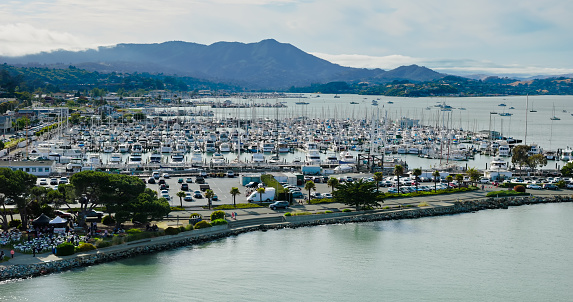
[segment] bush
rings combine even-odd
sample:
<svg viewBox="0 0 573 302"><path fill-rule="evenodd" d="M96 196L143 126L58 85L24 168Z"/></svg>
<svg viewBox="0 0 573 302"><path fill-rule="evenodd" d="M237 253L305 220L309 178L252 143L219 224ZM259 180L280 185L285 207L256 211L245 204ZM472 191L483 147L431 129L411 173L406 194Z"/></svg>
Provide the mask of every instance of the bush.
<svg viewBox="0 0 573 302"><path fill-rule="evenodd" d="M219 210L231 210L235 209L254 208L258 208L262 207L261 205L250 203L238 203L237 202L236 207L231 204L227 205L221 205L214 208L214 209Z"/></svg>
<svg viewBox="0 0 573 302"><path fill-rule="evenodd" d="M139 229L133 228L135 229L130 229L125 232L130 235L142 233L142 231L143 230Z"/></svg>
<svg viewBox="0 0 573 302"><path fill-rule="evenodd" d="M111 225L115 224L115 220L111 215L107 215L102 218L101 223L105 225Z"/></svg>
<svg viewBox="0 0 573 302"><path fill-rule="evenodd" d="M186 227L184 226L180 226L179 229L180 232L184 232L187 231Z"/></svg>
<svg viewBox="0 0 573 302"><path fill-rule="evenodd" d="M486 194L487 197L499 197L512 196L529 195L529 193L519 192L518 192L511 190L503 190L501 191L493 191Z"/></svg>
<svg viewBox="0 0 573 302"><path fill-rule="evenodd" d="M185 226L186 231L190 231L194 229L193 225L191 224L189 224Z"/></svg>
<svg viewBox="0 0 573 302"><path fill-rule="evenodd" d="M195 224L194 228L197 229L208 228L212 226L209 222L202 220L204 221L201 221Z"/></svg>
<svg viewBox="0 0 573 302"><path fill-rule="evenodd" d="M102 248L108 247L112 245L113 244L109 241L106 241L102 239L97 239L95 243L95 247L99 249Z"/></svg>
<svg viewBox="0 0 573 302"><path fill-rule="evenodd" d="M75 248L73 244L68 242L66 242L59 244L56 248L56 255L59 256L64 256L73 255L75 251Z"/></svg>
<svg viewBox="0 0 573 302"><path fill-rule="evenodd" d="M165 235L176 235L180 233L180 232L179 228L178 228L169 227L165 229Z"/></svg>
<svg viewBox="0 0 573 302"><path fill-rule="evenodd" d="M143 224L148 222L148 216L144 214L135 214L133 218L132 217L132 222L137 223L135 222L141 223Z"/></svg>
<svg viewBox="0 0 573 302"><path fill-rule="evenodd" d="M343 209L342 212L351 212L351 210L349 209Z"/></svg>
<svg viewBox="0 0 573 302"><path fill-rule="evenodd" d="M516 192L520 192L522 193L526 192L526 188L522 185L517 185L512 189Z"/></svg>
<svg viewBox="0 0 573 302"><path fill-rule="evenodd" d="M112 244L115 245L123 244L125 240L125 237L124 236L114 235L114 237L112 239Z"/></svg>
<svg viewBox="0 0 573 302"><path fill-rule="evenodd" d="M284 214L285 217L289 217L293 215L289 212L288 212Z"/></svg>
<svg viewBox="0 0 573 302"><path fill-rule="evenodd" d="M170 207L171 211L184 211L187 209L180 207L171 207L171 209Z"/></svg>
<svg viewBox="0 0 573 302"><path fill-rule="evenodd" d="M418 204L418 207L426 207L430 205L426 202L422 202Z"/></svg>
<svg viewBox="0 0 573 302"><path fill-rule="evenodd" d="M21 220L16 219L9 221L9 227L12 228L19 228L21 224Z"/></svg>
<svg viewBox="0 0 573 302"><path fill-rule="evenodd" d="M222 225L228 224L227 220L225 219L217 219L212 221L211 222L211 226Z"/></svg>
<svg viewBox="0 0 573 302"><path fill-rule="evenodd" d="M199 217L203 218L202 214L196 213L191 213L190 216L190 218Z"/></svg>
<svg viewBox="0 0 573 302"><path fill-rule="evenodd" d="M219 210L217 211L212 212L210 216L210 220L213 221L220 219L225 219L226 215L224 211Z"/></svg>
<svg viewBox="0 0 573 302"><path fill-rule="evenodd" d="M331 210L326 210L325 212L326 214L333 213L333 211Z"/></svg>
<svg viewBox="0 0 573 302"><path fill-rule="evenodd" d="M75 248L75 252L84 252L93 250L97 249L95 248L97 247L90 243L82 243L77 247Z"/></svg>

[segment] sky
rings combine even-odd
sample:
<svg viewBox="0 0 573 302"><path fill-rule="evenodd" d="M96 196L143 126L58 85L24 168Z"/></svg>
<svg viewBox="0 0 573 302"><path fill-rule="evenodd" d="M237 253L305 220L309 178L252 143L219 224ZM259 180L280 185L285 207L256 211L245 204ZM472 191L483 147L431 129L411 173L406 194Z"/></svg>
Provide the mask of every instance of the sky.
<svg viewBox="0 0 573 302"><path fill-rule="evenodd" d="M463 75L476 74L516 75L527 76L543 74L573 74L573 0L479 0L436 0L432 1L416 0L164 0L3 0L0 4L0 55L14 56L58 49L75 50L126 43L159 43L167 41L188 41L207 45L220 41L233 41L251 43L271 38L283 43L289 43L304 51L337 64L354 67L391 69L404 65L418 64L440 72Z"/></svg>

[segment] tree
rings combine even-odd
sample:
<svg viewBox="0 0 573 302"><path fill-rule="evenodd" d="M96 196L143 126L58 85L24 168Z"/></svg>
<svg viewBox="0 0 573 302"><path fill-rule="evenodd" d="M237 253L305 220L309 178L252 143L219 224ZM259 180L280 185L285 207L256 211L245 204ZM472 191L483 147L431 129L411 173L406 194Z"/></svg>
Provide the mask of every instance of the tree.
<svg viewBox="0 0 573 302"><path fill-rule="evenodd" d="M258 193L259 193L260 198L260 202L262 205L262 194L265 193L266 189L263 187L259 188L255 191Z"/></svg>
<svg viewBox="0 0 573 302"><path fill-rule="evenodd" d="M310 203L311 190L316 190L316 186L314 182L312 181L307 181L305 184L304 189L308 191L309 193L308 200L309 205Z"/></svg>
<svg viewBox="0 0 573 302"><path fill-rule="evenodd" d="M415 177L416 187L416 191L418 191L419 177L422 173L422 170L419 168L415 168L412 173Z"/></svg>
<svg viewBox="0 0 573 302"><path fill-rule="evenodd" d="M180 206L183 207L183 205L182 200L184 196L185 198L185 192L181 191L180 191L176 193L176 196L179 197L180 201Z"/></svg>
<svg viewBox="0 0 573 302"><path fill-rule="evenodd" d="M463 183L464 176L461 174L457 174L456 173L455 178L457 182L459 187L461 187Z"/></svg>
<svg viewBox="0 0 573 302"><path fill-rule="evenodd" d="M372 182L365 182L361 179L357 181L351 182L341 183L333 193L333 199L337 202L343 203L356 208L356 210L367 209L380 206L380 202L383 202L383 195L376 191L376 185Z"/></svg>
<svg viewBox="0 0 573 302"><path fill-rule="evenodd" d="M481 176L481 173L475 168L469 168L466 172L470 179L472 183L472 185L475 185Z"/></svg>
<svg viewBox="0 0 573 302"><path fill-rule="evenodd" d="M440 172L436 170L432 173L432 174L435 186L435 190L434 190L436 193L437 189L437 182L440 177Z"/></svg>
<svg viewBox="0 0 573 302"><path fill-rule="evenodd" d="M562 176L569 177L573 176L573 162L568 162L570 163L565 164L561 169Z"/></svg>
<svg viewBox="0 0 573 302"><path fill-rule="evenodd" d="M3 193L4 199L9 198L15 202L20 214L23 228L27 228L28 218L27 208L28 204L28 200L26 197L31 189L36 185L36 176L33 175L20 170L13 171L12 169L6 168L0 168L0 193ZM7 217L3 216L4 220Z"/></svg>
<svg viewBox="0 0 573 302"><path fill-rule="evenodd" d="M522 166L527 165L528 161L530 146L524 145L518 145L513 148L512 153L512 164L517 165L518 165L521 170Z"/></svg>
<svg viewBox="0 0 573 302"><path fill-rule="evenodd" d="M450 188L449 185L453 180L453 177L451 175L447 175L449 176L446 176L446 180L448 184L448 189Z"/></svg>
<svg viewBox="0 0 573 302"><path fill-rule="evenodd" d="M400 176L404 173L404 169L403 166L399 165L396 165L394 168L393 174L397 177L397 188L398 194L400 191Z"/></svg>
<svg viewBox="0 0 573 302"><path fill-rule="evenodd" d="M138 195L135 199L130 202L128 206L124 207L120 213L116 213L116 221L119 219L125 221L126 218L130 218L134 221L145 223L149 221L159 220L168 214L171 210L169 203L165 198L158 199L156 192L148 188L144 192Z"/></svg>
<svg viewBox="0 0 573 302"><path fill-rule="evenodd" d="M236 196L240 194L241 194L241 193L237 187L232 187L230 191L230 193L233 197L233 204L236 209Z"/></svg>
<svg viewBox="0 0 573 302"><path fill-rule="evenodd" d="M214 195L214 194L213 190L209 189L208 188L205 192L205 196L208 200L208 207L210 211L212 203L212 201L211 200Z"/></svg>
<svg viewBox="0 0 573 302"><path fill-rule="evenodd" d="M331 187L331 192L334 192L334 188L338 186L339 184L339 180L337 178L331 177L330 177L327 182L327 186Z"/></svg>
<svg viewBox="0 0 573 302"><path fill-rule="evenodd" d="M547 165L547 158L541 154L534 154L528 158L527 164L534 172L537 168L538 167L542 167L546 165Z"/></svg>
<svg viewBox="0 0 573 302"><path fill-rule="evenodd" d="M375 172L373 176L373 178L376 183L376 190L378 193L379 189L379 182L383 180L384 179L383 174L382 172Z"/></svg>

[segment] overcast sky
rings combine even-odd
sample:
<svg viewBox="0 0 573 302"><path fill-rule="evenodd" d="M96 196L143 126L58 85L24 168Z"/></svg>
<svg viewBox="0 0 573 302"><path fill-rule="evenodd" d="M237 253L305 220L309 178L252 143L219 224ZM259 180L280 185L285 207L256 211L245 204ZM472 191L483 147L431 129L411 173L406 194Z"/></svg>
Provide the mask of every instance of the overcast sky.
<svg viewBox="0 0 573 302"><path fill-rule="evenodd" d="M573 73L573 0L479 0L437 0L431 1L413 0L211 0L4 0L0 4L0 55L18 55L56 49L79 49L121 43L155 43L175 40L209 44L220 41L235 41L249 43L271 38L294 45L304 51L345 66L390 69L403 65L418 64L443 72L458 74L488 73L533 75Z"/></svg>

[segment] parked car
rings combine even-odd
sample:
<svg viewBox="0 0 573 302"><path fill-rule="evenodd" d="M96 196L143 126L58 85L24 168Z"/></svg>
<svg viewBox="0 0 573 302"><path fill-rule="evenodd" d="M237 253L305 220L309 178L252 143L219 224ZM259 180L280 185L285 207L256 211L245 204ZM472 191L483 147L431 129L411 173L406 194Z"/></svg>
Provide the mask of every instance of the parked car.
<svg viewBox="0 0 573 302"><path fill-rule="evenodd" d="M158 180L158 184L162 185L160 184L165 184L166 183L165 179L160 179Z"/></svg>
<svg viewBox="0 0 573 302"><path fill-rule="evenodd" d="M480 181L481 184L485 184L489 183L490 180L487 178L481 178Z"/></svg>
<svg viewBox="0 0 573 302"><path fill-rule="evenodd" d="M183 183L183 178L179 178L178 181L178 183Z"/></svg>
<svg viewBox="0 0 573 302"><path fill-rule="evenodd" d="M154 184L156 183L156 179L152 177L151 177L147 179L147 183L150 184Z"/></svg>
<svg viewBox="0 0 573 302"><path fill-rule="evenodd" d="M203 196L201 192L202 191L197 190L193 192L193 197L197 199L199 199L203 198Z"/></svg>
<svg viewBox="0 0 573 302"><path fill-rule="evenodd" d="M269 205L269 208L273 210L276 210L278 208L283 208L285 209L289 207L289 202L287 201L275 201L275 202Z"/></svg>
<svg viewBox="0 0 573 302"><path fill-rule="evenodd" d="M542 187L536 184L529 184L525 187L528 189L531 189L538 190L542 189Z"/></svg>
<svg viewBox="0 0 573 302"><path fill-rule="evenodd" d="M227 176L227 177L232 178L235 176L234 171L230 171L232 170L226 172Z"/></svg>
<svg viewBox="0 0 573 302"><path fill-rule="evenodd" d="M569 189L573 189L573 183L570 183L566 185L566 188Z"/></svg>
<svg viewBox="0 0 573 302"><path fill-rule="evenodd" d="M169 186L166 184L161 184L160 186L160 190L165 190L169 189Z"/></svg>
<svg viewBox="0 0 573 302"><path fill-rule="evenodd" d="M258 182L250 182L246 184L245 187L252 188L256 188L259 184Z"/></svg>
<svg viewBox="0 0 573 302"><path fill-rule="evenodd" d="M40 178L39 185L48 185L48 183L46 179L45 178L42 178L41 180Z"/></svg>
<svg viewBox="0 0 573 302"><path fill-rule="evenodd" d="M163 178L168 179L170 178L170 175L167 173L163 173Z"/></svg>
<svg viewBox="0 0 573 302"><path fill-rule="evenodd" d="M191 192L186 192L184 197L183 200L186 201L193 201L193 196Z"/></svg>
<svg viewBox="0 0 573 302"><path fill-rule="evenodd" d="M171 200L171 196L170 198L169 194L163 194L162 193L161 198L165 198L168 202L169 201Z"/></svg>
<svg viewBox="0 0 573 302"><path fill-rule="evenodd" d="M86 212L86 217L98 217L96 218L101 219L103 217L104 213L100 211L92 210Z"/></svg>
<svg viewBox="0 0 573 302"><path fill-rule="evenodd" d="M153 172L152 175L153 178L158 179L160 178L160 173L158 172Z"/></svg>
<svg viewBox="0 0 573 302"><path fill-rule="evenodd" d="M59 210L54 210L54 214L62 218L67 218L65 219L72 218L72 214L70 213Z"/></svg>
<svg viewBox="0 0 573 302"><path fill-rule="evenodd" d="M218 201L219 200L217 195L215 194L214 193L211 199L213 201Z"/></svg>
<svg viewBox="0 0 573 302"><path fill-rule="evenodd" d="M304 194L299 190L297 191L292 191L292 197L295 198L303 198L304 196Z"/></svg>
<svg viewBox="0 0 573 302"><path fill-rule="evenodd" d="M324 193L323 196L323 198L332 199L333 197L331 193Z"/></svg>
<svg viewBox="0 0 573 302"><path fill-rule="evenodd" d="M195 182L198 184L204 184L205 182L205 181L204 177L200 176L197 176Z"/></svg>
<svg viewBox="0 0 573 302"><path fill-rule="evenodd" d="M552 184L544 184L543 187L543 189L552 190L556 190L559 188L556 185Z"/></svg>
<svg viewBox="0 0 573 302"><path fill-rule="evenodd" d="M58 185L58 179L54 178L50 179L50 185Z"/></svg>
<svg viewBox="0 0 573 302"><path fill-rule="evenodd" d="M189 185L186 183L182 183L180 188L182 192L183 191L188 191L189 189Z"/></svg>
<svg viewBox="0 0 573 302"><path fill-rule="evenodd" d="M67 184L69 182L67 177L61 177L58 182L58 184Z"/></svg>
<svg viewBox="0 0 573 302"><path fill-rule="evenodd" d="M192 183L192 179L193 178L189 177L187 178L186 178L185 182L188 183Z"/></svg>

